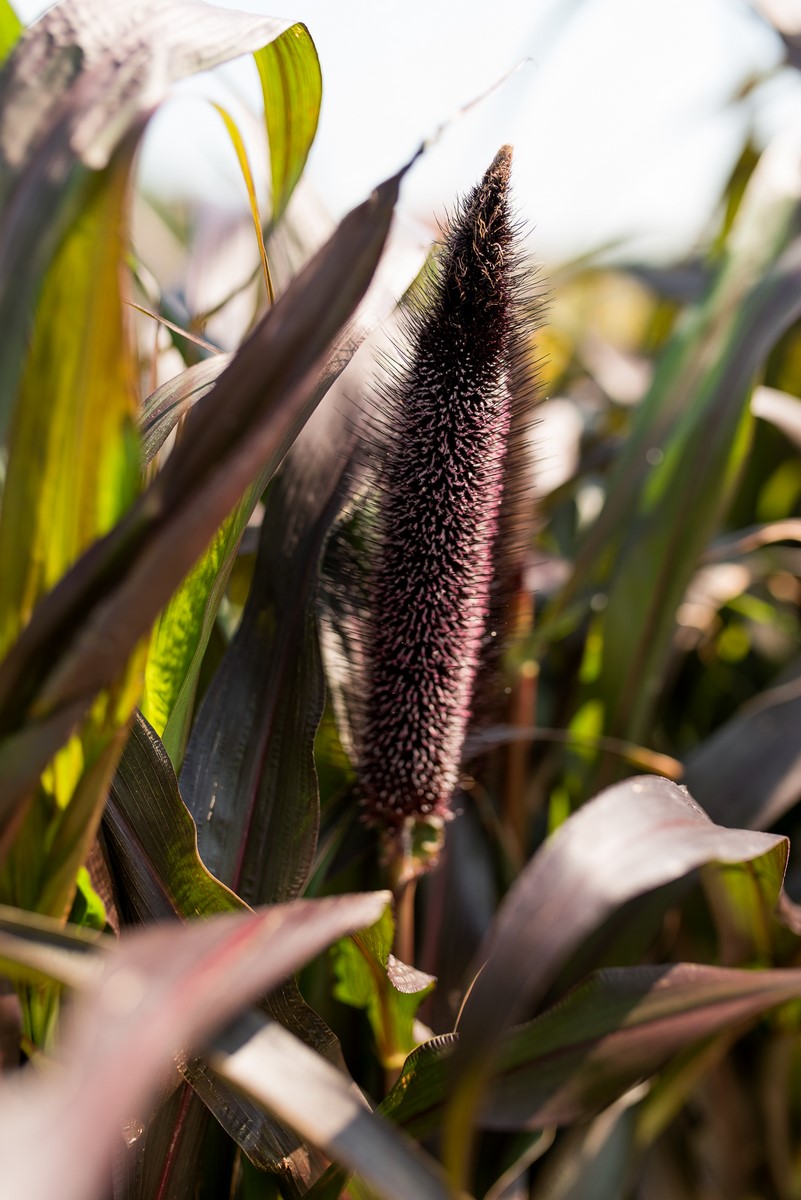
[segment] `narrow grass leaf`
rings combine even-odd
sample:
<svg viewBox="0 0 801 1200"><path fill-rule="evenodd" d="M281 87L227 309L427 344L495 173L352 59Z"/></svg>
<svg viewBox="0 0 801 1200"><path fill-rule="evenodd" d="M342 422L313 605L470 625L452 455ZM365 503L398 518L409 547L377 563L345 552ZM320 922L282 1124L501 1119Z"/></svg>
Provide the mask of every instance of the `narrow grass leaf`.
<svg viewBox="0 0 801 1200"><path fill-rule="evenodd" d="M17 15L9 0L0 0L0 63L4 62L16 44L24 30L24 26Z"/></svg>
<svg viewBox="0 0 801 1200"><path fill-rule="evenodd" d="M254 54L262 89L271 160L273 225L279 220L301 174L317 129L322 95L322 77L315 46L305 25L298 23L293 25L278 38Z"/></svg>
<svg viewBox="0 0 801 1200"><path fill-rule="evenodd" d="M274 302L275 297L262 230L262 225L254 181L244 141L234 119L228 111L217 102L212 105L221 117L232 142L246 187L257 241L267 297L270 304Z"/></svg>
<svg viewBox="0 0 801 1200"><path fill-rule="evenodd" d="M312 747L324 704L324 686L315 612L320 557L331 526L340 506L349 452L342 431L326 423L332 442L321 451L316 424L310 423L291 451L284 469L273 483L266 502L256 566L240 627L205 695L192 731L181 779L182 792L196 822L200 852L207 866L250 904L284 900L298 894L306 880L316 848L319 820L318 790Z"/></svg>

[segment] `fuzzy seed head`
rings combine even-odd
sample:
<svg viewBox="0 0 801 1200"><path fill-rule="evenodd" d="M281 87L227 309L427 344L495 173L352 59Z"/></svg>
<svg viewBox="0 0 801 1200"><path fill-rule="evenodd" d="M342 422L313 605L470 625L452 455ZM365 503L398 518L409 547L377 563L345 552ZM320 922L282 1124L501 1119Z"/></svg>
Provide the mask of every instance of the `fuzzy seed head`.
<svg viewBox="0 0 801 1200"><path fill-rule="evenodd" d="M405 364L385 391L385 429L376 481L382 499L368 587L370 616L366 642L366 684L358 760L361 794L367 820L397 830L410 818L446 814L457 781L460 753L470 712L470 697L486 622L511 411L509 377L513 314L513 232L507 196L512 149L504 147L458 212L446 239L438 276L425 304L410 320L413 344Z"/></svg>

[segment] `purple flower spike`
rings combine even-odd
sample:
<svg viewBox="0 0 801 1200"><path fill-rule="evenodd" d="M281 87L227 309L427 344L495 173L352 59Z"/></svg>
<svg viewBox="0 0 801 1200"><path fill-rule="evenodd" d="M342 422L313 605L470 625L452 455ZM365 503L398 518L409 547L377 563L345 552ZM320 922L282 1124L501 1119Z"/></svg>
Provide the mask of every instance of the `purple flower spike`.
<svg viewBox="0 0 801 1200"><path fill-rule="evenodd" d="M410 319L413 342L405 363L385 388L383 423L376 482L380 490L380 512L368 584L369 618L366 642L366 682L358 750L360 791L367 821L397 833L413 818L445 817L458 779L460 754L470 713L471 693L486 626L513 401L509 383L519 346L515 321L515 229L507 200L512 148L505 146L457 213L445 241L435 283Z"/></svg>

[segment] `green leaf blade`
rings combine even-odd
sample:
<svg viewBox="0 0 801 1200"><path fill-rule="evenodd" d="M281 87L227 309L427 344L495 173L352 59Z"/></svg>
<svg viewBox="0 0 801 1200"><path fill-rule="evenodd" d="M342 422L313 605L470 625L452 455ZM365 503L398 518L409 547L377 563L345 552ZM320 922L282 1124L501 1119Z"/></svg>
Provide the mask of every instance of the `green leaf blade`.
<svg viewBox="0 0 801 1200"><path fill-rule="evenodd" d="M0 63L4 62L13 49L24 30L24 26L17 15L9 0L0 0Z"/></svg>
<svg viewBox="0 0 801 1200"><path fill-rule="evenodd" d="M398 962L391 953L395 929L392 911L388 908L378 922L348 939L341 940L331 951L336 982L333 995L342 1002L366 1010L376 1041L380 1061L386 1070L398 1070L419 1042L414 1029L416 1015L420 1005L433 989L435 981L432 977Z"/></svg>
<svg viewBox="0 0 801 1200"><path fill-rule="evenodd" d="M262 88L271 160L273 206L273 224L279 220L301 174L317 129L322 95L322 78L315 46L305 25L298 23L293 25L274 41L254 55Z"/></svg>

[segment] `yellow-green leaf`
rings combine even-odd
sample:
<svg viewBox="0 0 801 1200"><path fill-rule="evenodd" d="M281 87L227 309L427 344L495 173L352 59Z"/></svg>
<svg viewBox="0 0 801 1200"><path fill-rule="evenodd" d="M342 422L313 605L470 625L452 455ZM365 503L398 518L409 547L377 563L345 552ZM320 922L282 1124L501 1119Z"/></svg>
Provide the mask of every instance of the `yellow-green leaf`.
<svg viewBox="0 0 801 1200"><path fill-rule="evenodd" d="M139 446L134 422L136 400L133 365L126 331L120 281L125 246L123 238L132 150L128 145L98 177L85 207L62 241L44 282L11 430L9 460L0 523L0 657L7 652L30 620L35 607L90 545L116 523L135 498L139 485ZM104 794L122 743L122 735L138 695L140 653L136 653L116 684L98 697L83 728L60 750L45 772L0 879L2 898L63 917L72 903L75 877L96 827Z"/></svg>
<svg viewBox="0 0 801 1200"><path fill-rule="evenodd" d="M389 906L374 925L338 942L332 949L335 979L334 996L342 1002L366 1010L375 1036L378 1054L383 1066L389 1069L399 1070L410 1052L420 1043L415 1031L415 1020L418 1007L434 987L435 979L400 962L391 954L394 932L394 920Z"/></svg>
<svg viewBox="0 0 801 1200"><path fill-rule="evenodd" d="M24 27L8 0L0 0L0 63L6 59L22 34Z"/></svg>
<svg viewBox="0 0 801 1200"><path fill-rule="evenodd" d="M58 581L90 543L116 523L138 492L139 452L134 420L136 400L132 364L125 336L120 277L123 249L122 237L130 156L128 152L99 177L91 198L61 244L43 288L12 428L9 459L0 523L0 657L30 619L35 604Z"/></svg>
<svg viewBox="0 0 801 1200"><path fill-rule="evenodd" d="M263 236L261 219L255 187L246 148L240 132L230 113L217 102L212 105L221 116L232 142L248 194L252 217L254 224L268 299L271 305L274 301L274 291Z"/></svg>
<svg viewBox="0 0 801 1200"><path fill-rule="evenodd" d="M258 499L258 493L251 487L233 514L220 528L206 551L177 590L155 624L148 653L141 709L146 718L162 739L176 769L180 766L188 734L201 663L244 528Z"/></svg>
<svg viewBox="0 0 801 1200"><path fill-rule="evenodd" d="M270 147L274 223L279 219L301 174L316 132L322 95L322 78L315 46L305 25L297 22L274 41L254 54L263 92L266 123Z"/></svg>

